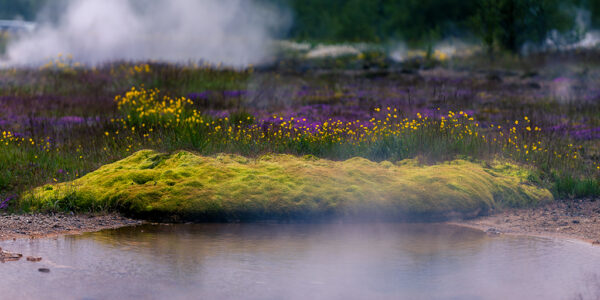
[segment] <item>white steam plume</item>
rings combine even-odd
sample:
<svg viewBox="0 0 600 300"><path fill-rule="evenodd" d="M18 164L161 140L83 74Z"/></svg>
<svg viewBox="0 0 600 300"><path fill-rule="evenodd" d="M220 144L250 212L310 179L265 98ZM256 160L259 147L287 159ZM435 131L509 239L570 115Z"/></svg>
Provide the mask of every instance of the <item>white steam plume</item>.
<svg viewBox="0 0 600 300"><path fill-rule="evenodd" d="M251 0L159 0L149 1L127 0L73 0L67 2L66 8L56 21L41 24L40 28L32 34L19 38L8 45L7 52L8 65L33 65L46 62L51 58L56 58L59 54L72 55L75 61L92 64L115 60L153 60L177 62L204 61L238 67L261 62L270 55L271 41L275 34L282 33L289 25L288 14L274 7L263 5Z"/></svg>

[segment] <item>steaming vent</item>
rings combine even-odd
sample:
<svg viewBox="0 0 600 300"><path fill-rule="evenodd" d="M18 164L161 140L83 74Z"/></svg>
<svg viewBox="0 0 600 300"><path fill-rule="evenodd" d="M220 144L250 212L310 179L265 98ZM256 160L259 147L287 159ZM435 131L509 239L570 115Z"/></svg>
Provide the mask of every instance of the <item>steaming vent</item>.
<svg viewBox="0 0 600 300"><path fill-rule="evenodd" d="M60 11L59 15L53 16L42 13L38 16L38 23L18 21L0 21L0 30L24 33L13 39L8 44L3 64L11 66L28 65L41 65L60 55L72 56L74 61L93 65L105 62L122 60L135 61L155 60L180 63L203 62L239 67L262 62L269 57L272 42L279 32L287 28L288 20L287 14L277 8L253 1L229 0L180 0L176 1L160 0L150 2L131 0L76 0L67 2L63 10L58 1L49 3L54 6L43 11Z"/></svg>

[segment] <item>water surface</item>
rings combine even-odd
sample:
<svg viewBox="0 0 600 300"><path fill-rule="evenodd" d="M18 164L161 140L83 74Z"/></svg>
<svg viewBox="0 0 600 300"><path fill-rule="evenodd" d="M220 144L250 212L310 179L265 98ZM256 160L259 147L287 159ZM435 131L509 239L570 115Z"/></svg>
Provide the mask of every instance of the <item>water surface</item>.
<svg viewBox="0 0 600 300"><path fill-rule="evenodd" d="M6 241L0 243L0 247L28 255L43 256L41 263L23 261L0 264L0 298L7 299L295 299L580 299L600 297L600 248L573 241L511 236L490 237L480 231L439 224L198 224L194 225L147 225L51 239ZM37 272L40 267L50 268L50 273Z"/></svg>

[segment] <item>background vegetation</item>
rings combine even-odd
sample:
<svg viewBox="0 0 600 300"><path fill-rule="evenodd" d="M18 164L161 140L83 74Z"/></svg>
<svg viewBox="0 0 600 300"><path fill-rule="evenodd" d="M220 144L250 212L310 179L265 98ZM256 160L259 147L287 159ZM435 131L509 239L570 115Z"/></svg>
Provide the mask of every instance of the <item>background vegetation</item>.
<svg viewBox="0 0 600 300"><path fill-rule="evenodd" d="M43 184L73 180L106 164L123 158L140 149L152 149L164 152L187 150L203 155L230 153L251 157L272 153L314 156L338 161L360 156L375 161L396 161L415 158L426 164L462 158L484 161L505 160L531 167L534 171L528 180L551 190L558 199L600 196L600 149L597 142L600 137L600 94L596 88L600 76L586 76L586 87L576 80L576 75L555 78L554 68L542 69L545 61L558 61L562 54L556 53L542 59L528 58L528 62L540 61L538 65L519 64L525 69L512 68L514 74L486 75L474 70L463 75L422 71L423 75L407 73L395 73L372 78L368 72L363 75L268 71L216 69L209 67L180 66L156 63L145 64L113 63L94 68L75 67L71 62L57 61L37 69L5 69L0 71L0 159L0 207L9 206L17 208L19 195ZM569 94L557 94L566 83L579 88L570 90ZM557 66L563 76L567 65ZM531 69L540 71L542 75L531 75Z"/></svg>
<svg viewBox="0 0 600 300"><path fill-rule="evenodd" d="M532 54L523 59L512 55L500 56L492 63L481 55L452 59L438 59L434 56L395 64L378 55L374 60L383 62L377 69L370 70L370 54L324 59L336 69L344 69L344 61L365 73L308 72L313 61L281 61L275 69L235 70L204 66L115 62L88 69L68 58L60 58L40 68L0 69L0 209L17 205L15 199L35 186L72 180L141 149L169 152L185 149L199 154L234 153L254 158L267 153L309 155L336 160L361 157L376 161L416 158L427 164L464 157L480 161L507 160L534 168L530 181L550 189L557 198L597 197L600 193L600 121L599 58L597 49L583 50ZM435 41L454 36L479 38L491 50L520 51L524 45L541 43L554 29L568 39L577 40L590 25L599 25L600 5L592 1L524 0L423 0L419 1L363 0L256 0L277 4L292 10L295 22L289 32L289 38L319 42L383 42L404 41L409 44L432 46ZM31 21L48 0L12 1L0 0L0 15L7 18L19 16ZM466 74L427 70L432 66L462 69ZM150 94L126 96L132 87ZM589 12L589 21L584 16L579 7Z"/></svg>
<svg viewBox="0 0 600 300"><path fill-rule="evenodd" d="M600 2L592 0L400 0L259 0L258 1L278 6L291 11L294 21L287 37L292 39L333 42L371 42L402 41L412 45L426 45L435 40L451 37L478 38L491 48L496 47L516 52L526 43L535 45L545 40L549 33L554 29L570 39L577 39L587 28L600 25ZM0 0L0 18L23 18L27 20L34 20L37 13L48 3L56 4L56 1L42 0Z"/></svg>

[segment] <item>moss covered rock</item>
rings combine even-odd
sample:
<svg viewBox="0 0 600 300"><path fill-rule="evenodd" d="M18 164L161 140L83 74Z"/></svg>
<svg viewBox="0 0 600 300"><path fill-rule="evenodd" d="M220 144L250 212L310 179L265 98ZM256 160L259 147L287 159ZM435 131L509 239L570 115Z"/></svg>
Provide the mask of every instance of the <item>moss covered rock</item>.
<svg viewBox="0 0 600 300"><path fill-rule="evenodd" d="M59 207L78 210L95 210L102 209L117 210L135 217L166 220L211 220L215 221L234 220L344 216L354 216L396 218L417 217L440 218L456 214L477 215L497 206L528 206L553 199L551 193L527 182L528 171L510 164L498 164L487 167L461 159L434 165L419 165L416 160L405 160L394 164L386 161L378 163L361 158L354 158L344 161L331 161L310 156L302 157L287 155L266 155L256 159L224 154L208 157L200 156L184 151L168 154L143 149L122 160L103 166L99 169L71 182L43 186L34 190L26 199L36 209L55 208Z"/></svg>

